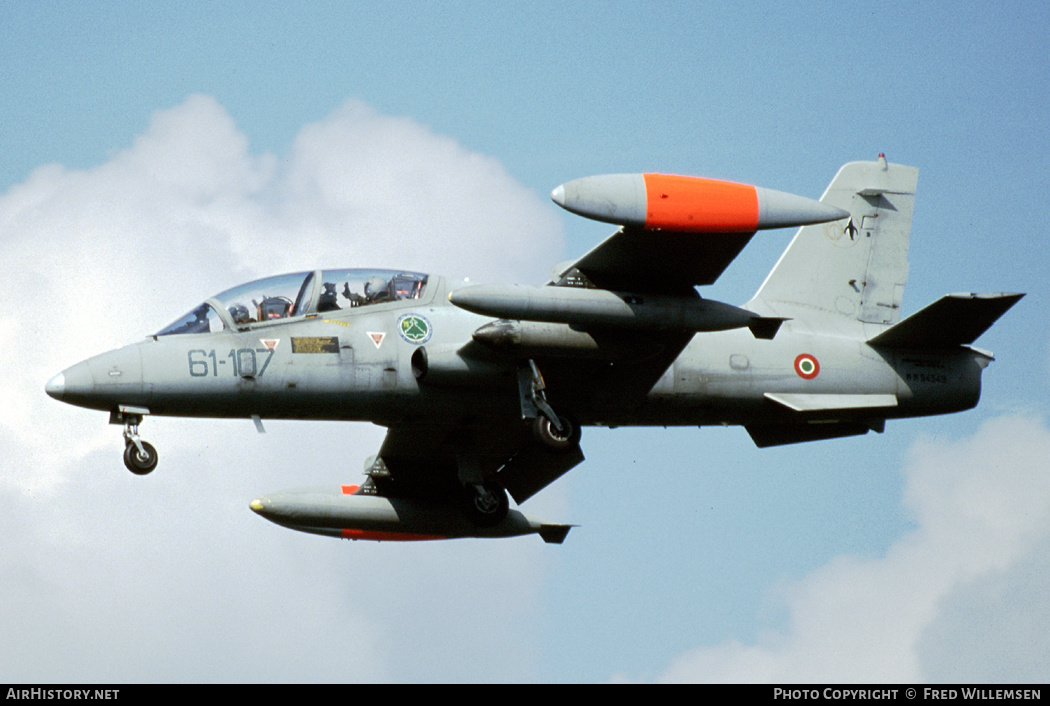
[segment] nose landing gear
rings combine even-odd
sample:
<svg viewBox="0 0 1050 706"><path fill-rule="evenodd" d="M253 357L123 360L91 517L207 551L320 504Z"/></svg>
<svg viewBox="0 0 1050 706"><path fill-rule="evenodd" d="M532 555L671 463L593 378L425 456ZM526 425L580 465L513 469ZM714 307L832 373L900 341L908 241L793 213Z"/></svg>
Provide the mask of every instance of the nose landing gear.
<svg viewBox="0 0 1050 706"><path fill-rule="evenodd" d="M151 472L156 468L158 461L158 454L154 446L140 438L138 431L138 427L142 420L143 416L149 413L149 409L126 406L121 406L111 414L110 423L118 424L123 422L125 446L123 457L126 467L133 473L137 475L145 475Z"/></svg>
<svg viewBox="0 0 1050 706"><path fill-rule="evenodd" d="M148 442L139 440L127 442L123 456L126 467L133 473L137 475L146 475L154 470L158 462L158 455L156 449Z"/></svg>

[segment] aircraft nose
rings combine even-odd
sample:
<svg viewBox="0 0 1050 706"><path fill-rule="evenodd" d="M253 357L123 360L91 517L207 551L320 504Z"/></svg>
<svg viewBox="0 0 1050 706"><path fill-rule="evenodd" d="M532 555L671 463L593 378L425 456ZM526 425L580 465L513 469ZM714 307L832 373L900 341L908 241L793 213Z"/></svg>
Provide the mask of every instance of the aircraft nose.
<svg viewBox="0 0 1050 706"><path fill-rule="evenodd" d="M94 379L87 360L64 370L51 378L45 385L45 392L54 399L72 404L80 404L84 396L90 394L94 388Z"/></svg>
<svg viewBox="0 0 1050 706"><path fill-rule="evenodd" d="M119 404L147 406L143 394L143 377L140 351L136 344L94 357L71 366L49 380L45 386L46 393L51 397L62 402L93 409L108 410Z"/></svg>
<svg viewBox="0 0 1050 706"><path fill-rule="evenodd" d="M65 390L65 377L64 373L59 373L51 378L47 383L45 387L45 390L48 395L54 399L61 400Z"/></svg>

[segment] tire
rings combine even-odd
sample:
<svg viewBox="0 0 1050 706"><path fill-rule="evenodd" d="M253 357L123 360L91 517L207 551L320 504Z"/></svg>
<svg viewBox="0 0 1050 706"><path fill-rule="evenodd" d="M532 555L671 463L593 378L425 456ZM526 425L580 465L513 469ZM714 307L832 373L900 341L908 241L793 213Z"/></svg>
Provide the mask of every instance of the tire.
<svg viewBox="0 0 1050 706"><path fill-rule="evenodd" d="M496 526L504 520L509 510L509 503L506 492L502 487L493 483L485 483L484 488L490 497L486 499L473 485L468 484L463 486L462 508L465 515L470 522L477 527L488 528Z"/></svg>
<svg viewBox="0 0 1050 706"><path fill-rule="evenodd" d="M124 462L129 471L137 475L147 475L155 469L159 460L157 451L150 443L143 441L141 443L146 455L140 454L135 444L131 443L127 443L124 453Z"/></svg>
<svg viewBox="0 0 1050 706"><path fill-rule="evenodd" d="M581 432L578 424L566 415L561 415L559 419L564 429L559 432L551 420L541 413L532 423L533 436L539 444L548 450L557 453L566 452L578 446L581 436Z"/></svg>

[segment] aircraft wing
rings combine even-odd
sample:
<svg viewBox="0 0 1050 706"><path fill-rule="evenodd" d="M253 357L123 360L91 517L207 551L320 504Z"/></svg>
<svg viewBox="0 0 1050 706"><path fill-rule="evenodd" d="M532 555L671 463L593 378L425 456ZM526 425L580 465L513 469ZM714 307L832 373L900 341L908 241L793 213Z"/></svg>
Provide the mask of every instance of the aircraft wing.
<svg viewBox="0 0 1050 706"><path fill-rule="evenodd" d="M658 231L632 227L623 227L565 269L561 274L565 275L574 268L596 287L612 290L668 294L679 294L691 292L694 286L712 284L751 240L755 232L687 234L671 231Z"/></svg>
<svg viewBox="0 0 1050 706"><path fill-rule="evenodd" d="M390 426L376 459L367 471L377 494L391 497L447 494L458 492L461 477L496 480L520 504L585 459L578 446L566 452L552 452L533 443L528 429L519 418L448 424L400 424Z"/></svg>
<svg viewBox="0 0 1050 706"><path fill-rule="evenodd" d="M648 173L600 175L573 180L559 186L550 194L555 203L569 211L585 217L622 226L620 230L558 274L560 278L575 269L596 287L618 291L679 294L714 282L751 239L757 230L826 222L849 217L847 211L800 196L745 184L705 178Z"/></svg>

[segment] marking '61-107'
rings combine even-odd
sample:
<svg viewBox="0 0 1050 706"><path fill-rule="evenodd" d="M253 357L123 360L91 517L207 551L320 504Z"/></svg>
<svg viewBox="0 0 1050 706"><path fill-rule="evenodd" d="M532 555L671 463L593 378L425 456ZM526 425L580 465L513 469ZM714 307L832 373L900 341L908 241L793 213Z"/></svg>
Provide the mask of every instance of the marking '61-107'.
<svg viewBox="0 0 1050 706"><path fill-rule="evenodd" d="M249 376L261 377L265 372L274 354L274 350L266 348L243 348L241 349L231 349L226 356L221 357L213 350L196 349L188 351L189 374L194 377L219 377L221 368L224 370L229 369L232 377ZM266 354L260 368L258 362L258 354Z"/></svg>

